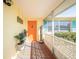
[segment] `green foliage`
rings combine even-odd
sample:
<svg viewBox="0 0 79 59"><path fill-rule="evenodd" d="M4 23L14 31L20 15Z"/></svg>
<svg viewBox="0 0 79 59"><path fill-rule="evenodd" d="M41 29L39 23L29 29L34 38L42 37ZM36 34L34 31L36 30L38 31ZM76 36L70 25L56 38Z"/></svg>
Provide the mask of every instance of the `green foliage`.
<svg viewBox="0 0 79 59"><path fill-rule="evenodd" d="M17 38L15 39L20 39L19 35L17 35L13 37Z"/></svg>
<svg viewBox="0 0 79 59"><path fill-rule="evenodd" d="M73 42L76 42L76 32L57 32L59 33L55 33L55 36L63 38Z"/></svg>
<svg viewBox="0 0 79 59"><path fill-rule="evenodd" d="M16 35L15 38L20 41L23 41L23 36L21 35Z"/></svg>
<svg viewBox="0 0 79 59"><path fill-rule="evenodd" d="M25 36L26 38L26 31L25 28L22 32L17 35L14 36L15 38L21 41L25 40L24 39Z"/></svg>

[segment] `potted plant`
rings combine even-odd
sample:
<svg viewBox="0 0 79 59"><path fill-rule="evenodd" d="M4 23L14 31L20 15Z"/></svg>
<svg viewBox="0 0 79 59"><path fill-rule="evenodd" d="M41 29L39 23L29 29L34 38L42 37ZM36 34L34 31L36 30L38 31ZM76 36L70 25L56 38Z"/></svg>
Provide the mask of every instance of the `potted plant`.
<svg viewBox="0 0 79 59"><path fill-rule="evenodd" d="M17 45L20 45L24 43L25 39L24 38L26 35L26 30L24 30L24 31L15 36L14 36L19 42L18 41Z"/></svg>
<svg viewBox="0 0 79 59"><path fill-rule="evenodd" d="M21 49L23 46L23 44L25 40L26 35L26 31L24 30L23 32L19 33L20 34L13 36L15 37L17 41L16 40L17 44L16 42L16 48L17 50L21 50Z"/></svg>
<svg viewBox="0 0 79 59"><path fill-rule="evenodd" d="M21 45L24 41L22 38L21 33L20 35L16 35L15 37L18 42L17 41L17 45Z"/></svg>

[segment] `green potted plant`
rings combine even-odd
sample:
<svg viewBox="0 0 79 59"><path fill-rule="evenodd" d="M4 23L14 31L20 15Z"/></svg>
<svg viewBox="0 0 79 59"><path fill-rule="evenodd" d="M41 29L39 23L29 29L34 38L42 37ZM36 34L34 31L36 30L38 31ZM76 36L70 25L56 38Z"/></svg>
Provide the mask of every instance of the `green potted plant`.
<svg viewBox="0 0 79 59"><path fill-rule="evenodd" d="M23 40L21 35L16 35L15 38L16 38L18 42L17 41L17 45L20 45L25 41Z"/></svg>
<svg viewBox="0 0 79 59"><path fill-rule="evenodd" d="M24 38L26 35L26 31L24 29L24 31L15 36L14 36L19 42L18 41L17 45L20 45L24 43L25 39Z"/></svg>

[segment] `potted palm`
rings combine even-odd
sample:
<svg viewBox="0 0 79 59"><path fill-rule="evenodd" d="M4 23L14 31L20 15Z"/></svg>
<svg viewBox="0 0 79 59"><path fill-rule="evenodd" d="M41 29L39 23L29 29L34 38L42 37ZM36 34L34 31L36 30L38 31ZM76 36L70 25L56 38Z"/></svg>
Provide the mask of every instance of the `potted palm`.
<svg viewBox="0 0 79 59"><path fill-rule="evenodd" d="M26 35L26 30L24 30L24 31L15 36L14 36L19 42L16 44L19 45L23 44L25 39L24 38Z"/></svg>
<svg viewBox="0 0 79 59"><path fill-rule="evenodd" d="M20 34L13 36L15 37L17 41L15 42L17 42L16 45L17 50L20 50L23 45L23 44L25 40L26 35L26 31L24 30L23 32L19 33Z"/></svg>

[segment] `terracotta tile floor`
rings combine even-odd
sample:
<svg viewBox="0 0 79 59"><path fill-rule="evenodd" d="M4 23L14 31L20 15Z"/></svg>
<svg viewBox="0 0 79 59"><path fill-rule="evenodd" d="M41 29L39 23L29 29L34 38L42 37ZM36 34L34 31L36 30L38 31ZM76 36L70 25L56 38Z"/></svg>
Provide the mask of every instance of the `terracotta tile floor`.
<svg viewBox="0 0 79 59"><path fill-rule="evenodd" d="M50 51L44 43L42 44L41 44L38 42L32 42L31 47L31 59L56 59L56 58Z"/></svg>

